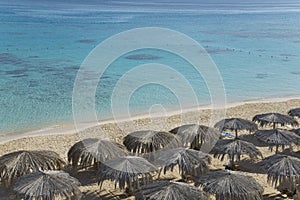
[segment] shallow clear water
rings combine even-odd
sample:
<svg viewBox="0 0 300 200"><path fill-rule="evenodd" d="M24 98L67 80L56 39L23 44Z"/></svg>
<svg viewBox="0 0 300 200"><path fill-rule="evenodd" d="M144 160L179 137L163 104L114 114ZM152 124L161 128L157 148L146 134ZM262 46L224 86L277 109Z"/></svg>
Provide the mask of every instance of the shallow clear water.
<svg viewBox="0 0 300 200"><path fill-rule="evenodd" d="M269 4L254 3L250 4L219 4L175 3L171 4L151 3L145 5L136 2L126 3L117 2L97 4L93 6L70 4L41 4L32 6L21 1L12 5L0 1L0 95L0 134L70 122L72 121L72 93L75 77L80 65L91 50L102 41L111 36L120 32L134 28L151 26L169 28L184 33L199 42L210 54L222 75L228 101L237 101L276 96L298 95L300 91L300 4L296 2ZM137 65L155 62L171 66L182 74L190 81L201 104L208 104L210 99L204 80L180 57L161 51L148 49L132 52L113 62L101 80L96 93L96 112L104 118L110 118L110 97L115 84L123 74ZM154 84L150 84L134 92L129 104L133 114L146 113L152 105L161 104L167 109L173 110L179 108L178 101L169 89Z"/></svg>

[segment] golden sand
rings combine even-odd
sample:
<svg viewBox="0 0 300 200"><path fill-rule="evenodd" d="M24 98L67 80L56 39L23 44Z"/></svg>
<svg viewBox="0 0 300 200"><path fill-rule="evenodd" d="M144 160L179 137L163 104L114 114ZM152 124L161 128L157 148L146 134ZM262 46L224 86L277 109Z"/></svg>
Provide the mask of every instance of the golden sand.
<svg viewBox="0 0 300 200"><path fill-rule="evenodd" d="M13 151L22 150L52 150L60 154L60 156L66 159L68 150L72 145L84 137L98 136L99 130L104 130L111 139L121 143L124 136L130 131L142 130L149 129L153 121L148 118L142 118L133 120L134 125L131 130L129 122L123 121L122 124L108 123L86 129L80 132L80 134L71 133L65 134L51 134L51 131L45 135L29 136L19 139L10 138L11 141L9 141L0 145L0 156ZM300 99L291 99L291 100L280 102L265 102L247 103L233 107L228 108L226 111L226 118L235 117L243 118L251 120L254 115L262 113L275 112L286 114L289 109L293 108L300 107ZM84 194L83 199L90 200L97 197L108 197L114 195L120 195L120 199L135 199L132 197L123 196L121 191L114 189L114 184L106 181L101 192L97 184L94 179L95 175L90 172L81 172L75 176L83 181L84 179L81 189ZM244 172L247 174L254 177L264 188L264 194L273 196L279 194L279 192L267 183L267 178L265 174L261 174L253 169L247 159L248 159L246 155L241 163L241 167L247 168L249 172ZM201 121L201 124L206 125L210 124L211 109L202 109L195 111L188 111L183 115L186 116L185 123L194 123L196 120ZM154 121L164 121L164 131L167 131L182 124L182 115L176 114L163 118L159 118ZM13 199L12 193L4 188L0 186L0 199ZM224 169L223 163L217 159L213 159L211 168L217 168ZM265 157L274 154L266 148L259 148ZM169 173L165 176L178 178L179 174L176 172ZM127 127L125 131L119 127Z"/></svg>

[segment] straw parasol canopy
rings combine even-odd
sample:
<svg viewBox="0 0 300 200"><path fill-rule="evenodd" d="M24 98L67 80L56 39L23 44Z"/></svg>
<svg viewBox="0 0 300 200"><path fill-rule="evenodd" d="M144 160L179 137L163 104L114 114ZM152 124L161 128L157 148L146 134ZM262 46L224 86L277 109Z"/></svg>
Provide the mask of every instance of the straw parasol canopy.
<svg viewBox="0 0 300 200"><path fill-rule="evenodd" d="M41 171L25 175L19 178L13 186L13 190L17 193L20 198L27 200L38 200L36 199L42 200L69 199L72 197L76 199L80 199L81 195L79 188L80 184L78 180L70 176L69 174L62 171Z"/></svg>
<svg viewBox="0 0 300 200"><path fill-rule="evenodd" d="M282 154L290 156L296 157L300 159L300 151L293 151L293 149L292 148L288 148L286 149L279 154Z"/></svg>
<svg viewBox="0 0 300 200"><path fill-rule="evenodd" d="M136 195L135 198L137 200L146 200L144 199L151 200L205 200L209 199L209 197L206 193L194 186L187 184L187 183L164 180L165 181L157 181L147 185L143 186L142 187Z"/></svg>
<svg viewBox="0 0 300 200"><path fill-rule="evenodd" d="M254 116L252 121L257 122L258 122L260 126L263 126L272 125L274 130L276 127L276 125L280 125L283 126L287 125L298 126L298 122L293 118L287 115L279 114L281 113L267 113L265 114L261 114Z"/></svg>
<svg viewBox="0 0 300 200"><path fill-rule="evenodd" d="M292 152L294 153L293 156L298 157L300 160L300 151L295 151L297 152ZM299 182L299 184L300 184L300 183Z"/></svg>
<svg viewBox="0 0 300 200"><path fill-rule="evenodd" d="M263 194L263 188L257 183L253 177L244 175L244 174L227 170L219 170L217 171L212 171L202 176L196 181L196 186L202 185L204 191L211 194L215 194L217 200L241 200L239 199L248 200L263 200L262 192Z"/></svg>
<svg viewBox="0 0 300 200"><path fill-rule="evenodd" d="M263 157L261 152L256 148L256 146L251 143L238 139L231 140L229 139L222 139L224 140L219 140L214 147L211 152L216 157L222 161L223 161L226 155L227 155L232 164L235 160L240 161L242 155L247 155L252 159L256 159L261 158Z"/></svg>
<svg viewBox="0 0 300 200"><path fill-rule="evenodd" d="M9 187L16 178L30 173L35 172L42 170L49 170L62 169L66 164L64 160L60 158L58 154L52 151L18 151L6 154L0 157L0 179Z"/></svg>
<svg viewBox="0 0 300 200"><path fill-rule="evenodd" d="M293 182L300 181L300 159L296 157L283 154L276 154L262 160L259 164L262 168L262 169L267 170L268 178L268 182L272 182L272 185L276 186L284 182L286 181L284 180L289 180Z"/></svg>
<svg viewBox="0 0 300 200"><path fill-rule="evenodd" d="M195 149L200 150L201 146L206 143L210 144L216 142L219 137L220 134L216 129L202 125L194 124L186 124L188 125L183 125L175 128L170 131L172 133L178 135L181 139L182 141L184 146L193 148Z"/></svg>
<svg viewBox="0 0 300 200"><path fill-rule="evenodd" d="M116 157L124 156L128 154L125 147L120 144L117 143L107 139L93 138L89 138L83 140L76 143L69 149L68 154L68 159L69 163L71 163L74 168L78 166L85 168L92 166L93 164L97 164L113 158Z"/></svg>
<svg viewBox="0 0 300 200"><path fill-rule="evenodd" d="M300 117L300 108L294 108L296 109L292 109L288 111L288 114L293 117Z"/></svg>
<svg viewBox="0 0 300 200"><path fill-rule="evenodd" d="M139 131L133 132L125 136L123 143L127 148L130 152L137 153L147 153L151 152L156 151L163 148L175 148L181 146L182 144L180 140L176 135L169 133L171 132L156 131L150 130L146 130L144 131Z"/></svg>
<svg viewBox="0 0 300 200"><path fill-rule="evenodd" d="M254 122L247 120L239 118L227 118L229 119L224 119L216 123L214 127L220 129L218 130L222 131L226 130L235 131L235 134L237 138L238 136L238 131L242 130L246 130L252 132L257 130L258 128L257 126Z"/></svg>
<svg viewBox="0 0 300 200"><path fill-rule="evenodd" d="M289 131L296 133L299 137L300 135L300 128L298 129L293 129Z"/></svg>
<svg viewBox="0 0 300 200"><path fill-rule="evenodd" d="M123 157L117 157L112 159L105 162L99 167L98 174L98 182L101 188L104 181L106 180L110 180L115 182L115 187L119 186L120 189L125 189L126 184L130 188L134 187L135 188L139 188L140 180L142 184L148 183L152 178L151 173L158 170L156 167L143 158L135 156L127 156Z"/></svg>
<svg viewBox="0 0 300 200"><path fill-rule="evenodd" d="M178 166L179 170L179 174L180 173L182 177L186 177L187 175L198 176L199 176L205 173L209 170L208 165L211 161L211 159L209 155L197 150L190 149L186 148L174 148L176 149L172 149L162 150L153 154L149 160L151 159L151 162L156 164L160 166L164 172L164 174L169 170L173 171L175 166Z"/></svg>
<svg viewBox="0 0 300 200"><path fill-rule="evenodd" d="M278 149L280 145L281 146L283 150L284 149L286 145L291 145L292 143L297 144L299 144L300 140L300 136L299 136L293 132L287 130L279 129L274 129L270 130L259 130L255 132L254 136L258 138L257 139L271 145L271 149L272 151L272 146L276 146L276 153L278 153Z"/></svg>

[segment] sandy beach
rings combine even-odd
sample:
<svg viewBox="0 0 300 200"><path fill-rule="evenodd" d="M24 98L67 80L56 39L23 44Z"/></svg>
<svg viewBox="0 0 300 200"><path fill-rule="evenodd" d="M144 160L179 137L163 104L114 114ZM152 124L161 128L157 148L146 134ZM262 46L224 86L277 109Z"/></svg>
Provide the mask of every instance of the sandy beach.
<svg viewBox="0 0 300 200"><path fill-rule="evenodd" d="M113 140L122 143L122 138L131 131L150 129L155 129L158 127L153 127L153 122L165 121L165 122L163 131L167 131L182 124L182 116L186 117L184 121L186 123L193 123L198 120L202 125L209 125L212 111L209 109L202 108L195 111L190 110L185 112L184 114L173 114L167 117L158 117L157 119L141 118L135 118L131 123L125 120L117 124L112 122L105 123L82 130L76 133L74 128L68 128L66 132L62 127L55 129L50 129L46 131L36 131L30 134L16 134L10 137L6 136L1 137L0 152L0 156L1 156L7 153L19 150L53 150L58 153L59 153L62 158L67 159L67 153L69 148L76 142L83 138L97 136L100 130L105 130L106 134ZM251 120L254 115L262 113L275 112L286 114L289 109L297 107L300 107L300 99L292 99L285 101L276 99L271 102L255 102L241 103L229 106L226 110L226 118L237 117ZM100 192L99 187L96 182L92 173L86 172L81 172L75 177L83 179L81 189L84 194L83 199L92 199L100 196L104 199L108 199L113 195L123 194L118 190L114 190L114 184L108 181L103 185L104 190ZM241 164L248 172L245 173L254 177L264 188L264 195L277 195L279 192L267 183L266 175L252 170L245 155ZM6 195L12 199L14 198L11 192L2 187L0 189L0 199L7 199ZM219 168L223 169L222 162L217 159L213 159L211 168ZM264 157L274 154L266 148L265 148L259 147ZM166 176L178 177L178 174L174 173L168 173ZM127 197L121 196L121 199L133 199L133 197ZM243 163L247 163L248 164L243 166ZM133 122L134 126L132 128L131 126ZM127 127L126 129L122 129L122 127Z"/></svg>
<svg viewBox="0 0 300 200"><path fill-rule="evenodd" d="M251 193L252 185L257 195L250 194L252 198L260 199L262 191L253 178L264 188L263 199L287 199L294 194L294 188L281 188L282 195L274 185L286 186L286 182L276 181L282 175L290 177L300 176L300 161L295 158L274 154L283 151L300 158L300 142L295 134L288 132L293 130L300 138L300 110L289 111L300 106L300 0L291 0L276 2L264 0L260 1L234 0L224 1L176 0L172 1L162 0L118 0L114 1L92 0L53 0L14 0L10 1L0 0L0 111L0 200L18 200L16 193L23 194L22 188L17 185L24 178L25 191L33 195L54 198L48 190L58 192L61 188L63 195L71 196L83 192L82 200L113 199L134 200L135 189L116 182L105 181L100 189L97 178L113 178L105 166L117 165L119 178L126 176L121 172L144 171L148 167L155 171L145 175L150 179L170 179L194 185L207 176L199 177L208 167L199 154L209 154L212 160L208 168L215 170L233 169L252 177L232 179L231 172L228 181L218 171L216 175L222 182L217 190L231 195L236 194L235 200L246 199L244 193ZM142 143L140 152L156 151L168 147L181 147L155 156L139 155L155 165L134 157L126 149L137 150L136 142ZM50 172L37 172L47 178L38 178L38 183L31 185L26 176L16 181L22 174L50 168ZM155 169L161 170L162 161L177 162L180 167L159 177ZM272 156L265 164L283 159L268 170L270 181L273 168L275 181L269 184L261 159ZM191 190L184 190L176 183L178 191L170 192L182 199L191 200ZM197 200L206 187L202 184L193 200ZM267 125L271 121L274 126L260 127L257 133L256 123ZM52 176L56 182L63 182L54 188L50 182ZM121 144L121 149L114 149L111 142ZM124 154L130 157L108 160ZM202 151L182 149L181 145ZM209 173L206 180L211 181L214 176ZM297 181L297 195L300 196L300 186ZM292 118L271 113L289 114ZM264 143L277 144L273 149ZM229 154L231 161L223 154L222 150ZM8 157L17 155L18 162ZM44 152L21 152L43 150ZM115 189L121 185L125 190ZM81 164L92 159L92 163ZM94 160L96 153L99 163ZM64 171L53 172L56 168ZM232 158L232 150L237 158ZM93 155L86 153L91 149ZM222 195L218 200L227 198ZM218 140L224 136L227 140ZM216 126L219 130L209 128ZM81 156L78 163L77 155ZM231 120L227 118L242 118ZM108 139L112 141L94 139ZM219 153L220 157L214 158Z"/></svg>

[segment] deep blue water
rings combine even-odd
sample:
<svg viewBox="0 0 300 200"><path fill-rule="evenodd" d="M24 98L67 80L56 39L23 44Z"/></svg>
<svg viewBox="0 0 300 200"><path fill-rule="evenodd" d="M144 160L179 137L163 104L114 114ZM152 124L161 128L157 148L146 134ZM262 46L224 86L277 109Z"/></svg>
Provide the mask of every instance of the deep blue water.
<svg viewBox="0 0 300 200"><path fill-rule="evenodd" d="M85 58L99 43L113 35L130 29L144 27L158 27L167 28L184 33L198 42L210 53L222 76L228 101L239 101L279 96L300 95L300 3L295 2L283 3L242 3L238 1L234 3L208 4L192 1L188 3L163 3L159 2L146 4L139 1L123 2L106 2L94 1L89 5L70 3L50 3L30 4L26 1L17 1L10 3L0 1L0 114L0 134L22 131L52 125L72 122L72 98L73 86L78 69ZM96 92L96 109L98 114L105 118L110 118L111 95L115 85L122 75L138 65L156 62L171 66L187 78L194 89L201 104L210 104L209 92L206 87L204 79L195 72L184 59L167 52L150 49L145 49L131 52L114 61L102 77ZM149 84L136 91L129 102L130 108L134 114L147 113L152 105L160 104L168 110L179 109L178 100L170 90L159 85Z"/></svg>

